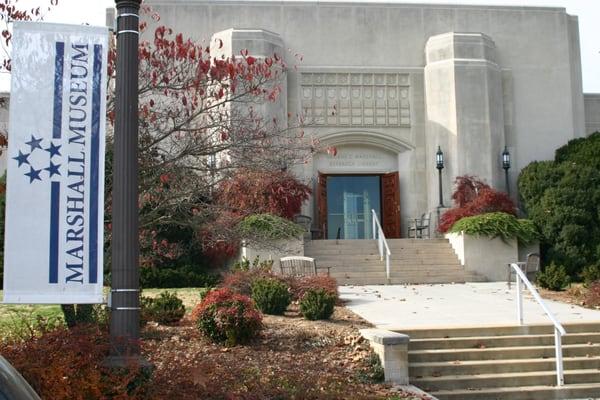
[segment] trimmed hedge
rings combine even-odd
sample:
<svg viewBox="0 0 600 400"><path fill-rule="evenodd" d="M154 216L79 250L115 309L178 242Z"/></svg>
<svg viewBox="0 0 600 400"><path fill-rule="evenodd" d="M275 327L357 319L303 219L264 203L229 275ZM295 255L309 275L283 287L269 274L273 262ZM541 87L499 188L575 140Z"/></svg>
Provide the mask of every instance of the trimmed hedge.
<svg viewBox="0 0 600 400"><path fill-rule="evenodd" d="M141 268L140 275L140 283L143 288L175 288L198 287L214 287L219 283L220 279L218 275L200 271L190 265L177 268Z"/></svg>

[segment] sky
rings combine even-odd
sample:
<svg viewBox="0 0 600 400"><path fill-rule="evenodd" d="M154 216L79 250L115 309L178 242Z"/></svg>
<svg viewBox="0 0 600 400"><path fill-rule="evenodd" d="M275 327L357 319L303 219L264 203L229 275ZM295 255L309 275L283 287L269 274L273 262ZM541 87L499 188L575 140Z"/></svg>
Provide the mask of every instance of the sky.
<svg viewBox="0 0 600 400"><path fill-rule="evenodd" d="M543 6L554 6L565 7L568 13L579 17L580 40L582 58L583 88L585 93L600 93L600 0L458 0L435 0L431 1L425 0L406 0L397 2L407 3L458 4L496 5ZM114 0L58 0L58 5L44 17L47 22L75 23L73 24L87 23L91 25L102 25L106 24L105 9L114 5ZM51 0L21 0L19 4L40 4L49 3ZM384 0L362 0L362 2L384 2ZM0 87L4 86L0 81Z"/></svg>

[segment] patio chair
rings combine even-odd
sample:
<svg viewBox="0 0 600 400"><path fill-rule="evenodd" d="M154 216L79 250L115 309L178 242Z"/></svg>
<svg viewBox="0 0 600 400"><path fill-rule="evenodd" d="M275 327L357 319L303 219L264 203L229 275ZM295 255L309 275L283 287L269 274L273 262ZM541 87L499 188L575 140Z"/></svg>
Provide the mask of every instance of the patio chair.
<svg viewBox="0 0 600 400"><path fill-rule="evenodd" d="M416 218L411 220L408 230L408 238L418 238L423 239L425 238L430 239L430 225L431 213L423 213L420 218Z"/></svg>
<svg viewBox="0 0 600 400"><path fill-rule="evenodd" d="M521 269L529 280L532 281L535 279L535 275L540 269L540 255L537 253L529 253L527 257L526 261L516 263ZM511 287L512 277L516 275L511 266L510 262L507 266L508 270L507 285L510 290Z"/></svg>
<svg viewBox="0 0 600 400"><path fill-rule="evenodd" d="M312 219L310 216L300 214L296 214L294 217L294 222L304 228L305 232L309 232L311 231L311 227Z"/></svg>
<svg viewBox="0 0 600 400"><path fill-rule="evenodd" d="M314 258L299 256L290 256L286 257L280 258L280 267L281 275L286 276L313 276L317 275L319 269L327 269L327 276L330 276L330 267L317 267L317 264Z"/></svg>

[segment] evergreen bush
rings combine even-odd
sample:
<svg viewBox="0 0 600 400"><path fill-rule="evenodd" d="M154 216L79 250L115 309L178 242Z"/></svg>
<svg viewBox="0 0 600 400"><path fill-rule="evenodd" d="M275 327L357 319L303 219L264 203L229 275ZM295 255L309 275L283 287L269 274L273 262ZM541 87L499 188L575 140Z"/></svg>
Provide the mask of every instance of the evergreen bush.
<svg viewBox="0 0 600 400"><path fill-rule="evenodd" d="M255 302L258 308L265 314L278 315L282 315L290 304L291 298L287 285L278 280L270 278L262 278L254 281L251 286L252 294L252 298Z"/></svg>
<svg viewBox="0 0 600 400"><path fill-rule="evenodd" d="M179 322L183 317L185 313L185 308L182 300L178 297L176 293L167 291L163 292L157 297L150 300L148 306L148 316L149 320L157 322L160 324L167 325Z"/></svg>
<svg viewBox="0 0 600 400"><path fill-rule="evenodd" d="M570 284L570 278L566 271L565 266L558 266L553 263L548 266L544 268L545 269L536 276L537 284L543 288L555 291L560 291Z"/></svg>
<svg viewBox="0 0 600 400"><path fill-rule="evenodd" d="M600 264L595 264L584 267L579 277L583 280L585 287L589 287L593 283L600 280Z"/></svg>
<svg viewBox="0 0 600 400"><path fill-rule="evenodd" d="M584 267L597 264L600 260L600 156L600 133L598 132L587 137L573 140L556 151L555 161L533 162L521 171L518 183L521 202L528 216L537 226L541 235L541 251L545 264L555 263L559 265L564 265L568 274L573 277L580 276Z"/></svg>
<svg viewBox="0 0 600 400"><path fill-rule="evenodd" d="M320 320L329 319L333 313L336 300L335 296L323 289L309 289L300 301L300 312L307 320Z"/></svg>

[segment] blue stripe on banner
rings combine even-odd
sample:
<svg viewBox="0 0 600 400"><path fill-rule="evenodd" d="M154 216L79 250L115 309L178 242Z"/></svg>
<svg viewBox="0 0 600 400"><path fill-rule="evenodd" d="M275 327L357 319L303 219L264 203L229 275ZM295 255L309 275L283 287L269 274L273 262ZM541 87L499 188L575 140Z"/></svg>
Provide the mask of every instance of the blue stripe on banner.
<svg viewBox="0 0 600 400"><path fill-rule="evenodd" d="M64 42L56 42L55 70L54 81L54 99L53 122L53 139L61 139L62 123L62 110L63 88L64 62Z"/></svg>
<svg viewBox="0 0 600 400"><path fill-rule="evenodd" d="M98 212L99 168L100 126L101 121L100 114L101 110L102 78L102 45L94 45L93 85L92 104L92 129L91 133L90 190L90 226L89 237L89 283L96 284L98 280Z"/></svg>
<svg viewBox="0 0 600 400"><path fill-rule="evenodd" d="M50 216L50 235L49 258L49 284L58 284L58 269L59 247L59 212L60 200L60 182L51 182L51 193Z"/></svg>

